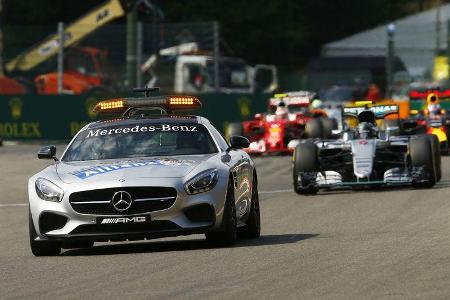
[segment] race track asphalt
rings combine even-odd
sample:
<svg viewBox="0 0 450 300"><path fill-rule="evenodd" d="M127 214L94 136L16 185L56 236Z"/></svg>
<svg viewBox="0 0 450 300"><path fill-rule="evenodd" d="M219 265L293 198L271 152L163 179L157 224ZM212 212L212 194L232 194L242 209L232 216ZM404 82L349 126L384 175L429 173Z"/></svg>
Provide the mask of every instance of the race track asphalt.
<svg viewBox="0 0 450 300"><path fill-rule="evenodd" d="M435 188L419 190L408 188L365 191L350 191L328 192L308 197L295 195L291 187L290 157L257 157L262 216L262 234L261 239L242 241L232 248L214 248L207 244L201 235L178 238L127 243L102 243L89 250L65 250L60 257L33 257L28 245L26 180L48 163L34 158L38 145L7 145L0 149L0 299L32 298L107 299L197 299L201 298L234 299L449 299L450 293L450 158L443 158L443 179Z"/></svg>

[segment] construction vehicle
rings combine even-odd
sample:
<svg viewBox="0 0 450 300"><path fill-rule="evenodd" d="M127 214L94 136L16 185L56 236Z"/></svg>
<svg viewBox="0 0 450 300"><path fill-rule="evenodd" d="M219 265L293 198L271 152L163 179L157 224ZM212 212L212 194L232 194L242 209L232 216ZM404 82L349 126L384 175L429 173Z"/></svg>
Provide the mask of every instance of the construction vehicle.
<svg viewBox="0 0 450 300"><path fill-rule="evenodd" d="M141 67L141 71L147 76L147 86L159 86L164 90L170 90L176 93L205 93L217 91L215 84L214 70L215 64L214 58L210 53L200 50L196 42L191 42L159 50L159 55L153 54L147 60ZM253 93L257 92L268 93L275 91L278 87L277 70L275 66L271 65L261 65L249 66L242 58L222 57L219 58L219 83L218 92L225 93Z"/></svg>
<svg viewBox="0 0 450 300"><path fill-rule="evenodd" d="M53 34L44 40L18 56L6 64L6 70L11 74L25 74L31 71L38 66L52 58L57 54L62 42L65 49L71 46L65 57L63 80L63 93L70 94L81 94L90 92L96 90L109 90L112 82L110 69L107 65L107 51L101 50L96 48L82 47L71 47L75 45L84 38L102 26L120 17L124 16L125 11L119 0L109 0L101 6L95 8L77 20L65 27L63 34L63 40L61 41L58 34ZM50 72L52 73L40 74L33 79L35 91L39 94L57 94L57 72Z"/></svg>

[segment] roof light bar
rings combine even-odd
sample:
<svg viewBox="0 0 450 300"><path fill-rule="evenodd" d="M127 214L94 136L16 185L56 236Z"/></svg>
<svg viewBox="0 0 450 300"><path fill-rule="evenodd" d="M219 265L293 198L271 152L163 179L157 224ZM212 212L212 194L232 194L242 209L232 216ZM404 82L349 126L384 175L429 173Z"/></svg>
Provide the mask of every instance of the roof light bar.
<svg viewBox="0 0 450 300"><path fill-rule="evenodd" d="M185 110L200 109L202 105L198 98L193 96L177 95L171 96L157 96L137 98L114 99L101 101L94 107L94 111L98 112L113 113L123 113L132 110L150 108L160 108L167 113L171 113L174 111Z"/></svg>

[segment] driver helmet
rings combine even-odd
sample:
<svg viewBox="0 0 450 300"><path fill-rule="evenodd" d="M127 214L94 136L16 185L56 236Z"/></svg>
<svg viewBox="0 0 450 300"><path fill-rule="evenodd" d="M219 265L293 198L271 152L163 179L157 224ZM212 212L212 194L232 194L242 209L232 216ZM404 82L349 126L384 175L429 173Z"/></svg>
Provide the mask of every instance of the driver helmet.
<svg viewBox="0 0 450 300"><path fill-rule="evenodd" d="M357 130L360 138L365 139L367 139L372 138L376 136L376 130L374 125L368 122L363 122L359 124Z"/></svg>
<svg viewBox="0 0 450 300"><path fill-rule="evenodd" d="M319 99L314 99L311 104L311 108L314 110L320 109L323 108L323 102Z"/></svg>
<svg viewBox="0 0 450 300"><path fill-rule="evenodd" d="M288 111L286 105L284 101L280 101L279 103L278 101L277 107L275 113L276 116L283 116L287 115Z"/></svg>

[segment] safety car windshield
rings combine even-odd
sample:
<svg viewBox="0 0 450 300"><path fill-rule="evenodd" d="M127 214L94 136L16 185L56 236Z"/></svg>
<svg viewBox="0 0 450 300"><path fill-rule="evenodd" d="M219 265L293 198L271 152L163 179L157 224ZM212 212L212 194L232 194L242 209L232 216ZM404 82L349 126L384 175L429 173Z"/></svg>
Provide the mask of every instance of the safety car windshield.
<svg viewBox="0 0 450 300"><path fill-rule="evenodd" d="M195 123L186 123L178 124L171 122L166 123L162 122L158 123L152 122L146 123L115 124L88 128L78 134L76 138L64 154L63 161L79 161L132 158L141 157L186 155L205 154L216 153L217 149L208 131L203 125Z"/></svg>

